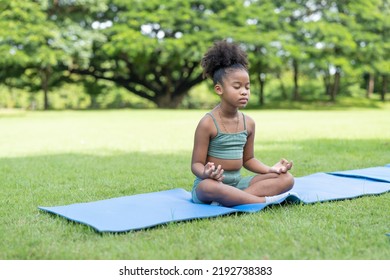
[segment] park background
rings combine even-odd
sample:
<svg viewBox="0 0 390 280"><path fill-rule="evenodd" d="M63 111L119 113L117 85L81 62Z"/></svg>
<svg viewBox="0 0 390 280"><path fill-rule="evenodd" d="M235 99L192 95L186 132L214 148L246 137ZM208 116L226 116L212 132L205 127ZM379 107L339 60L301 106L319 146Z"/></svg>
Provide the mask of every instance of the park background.
<svg viewBox="0 0 390 280"><path fill-rule="evenodd" d="M189 108L210 107L216 100L210 92L210 84L205 83L199 65L202 56L214 41L224 39L238 43L248 52L252 86L251 107L271 104L288 107L287 101L314 102L324 103L341 101L346 97L358 99L371 98L385 101L390 70L389 2L380 0L336 1L316 0L300 1L243 0L239 1L223 0L186 1L182 0L161 1L91 0L60 0L16 1L0 0L0 108L51 109L120 108L128 107Z"/></svg>
<svg viewBox="0 0 390 280"><path fill-rule="evenodd" d="M388 0L342 1L251 1L213 0L191 1L60 0L24 1L0 0L0 190L0 259L365 259L389 259L389 194L336 202L268 208L258 213L164 225L151 229L121 234L97 234L94 230L39 211L36 207L68 204L175 188L190 190L194 178L189 169L193 135L198 120L219 101L210 83L202 78L199 62L204 52L217 40L225 39L239 44L249 54L252 99L245 111L258 123L255 147L256 156L269 165L283 157L295 160L293 176L304 176L312 173L380 166L390 163L390 126L388 94L390 9Z"/></svg>

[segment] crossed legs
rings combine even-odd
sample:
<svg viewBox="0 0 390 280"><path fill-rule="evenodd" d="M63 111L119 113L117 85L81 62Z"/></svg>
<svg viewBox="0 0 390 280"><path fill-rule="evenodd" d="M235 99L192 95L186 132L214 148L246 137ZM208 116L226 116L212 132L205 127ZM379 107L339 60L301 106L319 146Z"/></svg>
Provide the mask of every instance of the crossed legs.
<svg viewBox="0 0 390 280"><path fill-rule="evenodd" d="M265 197L277 195L289 191L293 186L295 180L289 172L279 174L275 173L259 174L254 177L247 188L243 190L237 188L212 179L206 179L200 182L196 190L195 189L198 199L206 203L214 201L226 206L231 206L243 204L260 203L266 202Z"/></svg>

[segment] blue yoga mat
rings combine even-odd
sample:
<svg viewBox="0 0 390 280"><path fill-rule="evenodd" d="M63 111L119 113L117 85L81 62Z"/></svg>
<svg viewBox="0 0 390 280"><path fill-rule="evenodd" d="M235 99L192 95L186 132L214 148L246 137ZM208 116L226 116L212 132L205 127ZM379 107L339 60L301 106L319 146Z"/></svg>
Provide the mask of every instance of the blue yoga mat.
<svg viewBox="0 0 390 280"><path fill-rule="evenodd" d="M192 203L190 192L180 188L170 190L120 197L97 201L50 207L37 207L41 210L58 215L73 221L90 226L99 232L123 232L148 228L166 223L196 219L214 217L240 212L257 212L270 205L265 203L240 205L233 207L227 207ZM327 173L317 173L303 177L295 178L295 184L289 196L273 204L279 204L285 201L294 202L311 203L360 197L366 195L380 194L390 191L390 165L383 167Z"/></svg>
<svg viewBox="0 0 390 280"><path fill-rule="evenodd" d="M390 174L389 170L390 164L383 167L374 167L362 169L354 170L343 171L333 172L327 173L329 174L348 177L359 178L363 178L368 179L390 183Z"/></svg>

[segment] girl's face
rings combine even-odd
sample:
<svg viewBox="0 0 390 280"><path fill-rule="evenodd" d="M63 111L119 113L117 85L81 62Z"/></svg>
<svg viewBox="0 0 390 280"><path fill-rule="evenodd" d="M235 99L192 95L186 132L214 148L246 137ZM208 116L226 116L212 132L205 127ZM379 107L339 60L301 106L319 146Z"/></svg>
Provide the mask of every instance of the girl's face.
<svg viewBox="0 0 390 280"><path fill-rule="evenodd" d="M249 75L246 70L240 69L228 69L222 84L216 84L214 88L216 92L221 98L221 100L229 104L234 107L241 108L245 107L248 103L250 95L250 86Z"/></svg>

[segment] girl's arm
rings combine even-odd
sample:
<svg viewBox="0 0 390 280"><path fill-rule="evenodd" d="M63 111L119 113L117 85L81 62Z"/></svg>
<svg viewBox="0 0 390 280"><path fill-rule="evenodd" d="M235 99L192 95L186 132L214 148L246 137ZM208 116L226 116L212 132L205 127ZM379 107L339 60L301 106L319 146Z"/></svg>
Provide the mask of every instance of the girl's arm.
<svg viewBox="0 0 390 280"><path fill-rule="evenodd" d="M254 150L255 128L255 123L251 117L245 116L246 120L247 129L248 133L247 142L244 148L243 161L243 166L250 171L261 174L268 173L270 172L270 167L261 162L254 157Z"/></svg>
<svg viewBox="0 0 390 280"><path fill-rule="evenodd" d="M255 158L254 155L254 150L255 128L255 123L250 117L246 116L247 123L247 127L248 135L247 142L244 148L243 162L243 166L250 171L256 173L260 174L271 173L283 173L288 171L292 166L292 162L288 162L287 160L283 159L272 167L268 166Z"/></svg>
<svg viewBox="0 0 390 280"><path fill-rule="evenodd" d="M192 173L199 178L203 179L210 178L220 181L222 181L223 177L223 170L220 165L216 167L213 162L206 162L208 149L210 138L213 132L211 128L210 117L209 119L206 115L199 123L196 129L195 133L191 167Z"/></svg>

